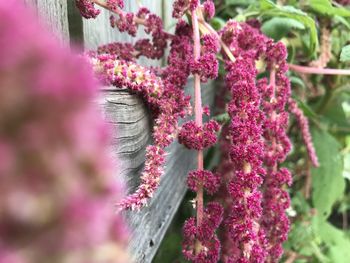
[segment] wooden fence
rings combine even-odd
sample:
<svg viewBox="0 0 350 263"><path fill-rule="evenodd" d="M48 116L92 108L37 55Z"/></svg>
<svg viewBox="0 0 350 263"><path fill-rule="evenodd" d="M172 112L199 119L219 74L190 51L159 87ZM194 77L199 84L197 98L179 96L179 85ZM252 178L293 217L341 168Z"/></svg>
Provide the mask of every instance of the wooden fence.
<svg viewBox="0 0 350 263"><path fill-rule="evenodd" d="M161 186L147 207L138 212L126 212L126 216L129 223L132 234L129 245L129 249L135 262L151 262L186 191L185 182L188 171L195 168L196 163L195 152L186 149L175 141L167 150L168 154L167 158L165 175L161 181ZM143 166L146 146L151 143L152 120L141 99L134 95L129 94L127 90L110 87L101 87L101 97L96 101L101 107L106 120L111 123L115 132L111 148L123 176L127 183L128 191L132 192L136 189ZM75 9L74 0L24 0L28 5L33 6L41 19L45 21L60 42L64 45L68 45L72 41L81 41L85 49L94 49L99 45L117 41L136 41L127 35L120 33L109 26L109 13L103 9L97 19L83 20ZM143 5L159 15L164 19L166 29L171 27L175 23L171 18L171 0L142 0ZM213 103L213 88L204 88L203 101L208 104ZM126 11L135 11L137 7L136 0L128 0L125 7ZM144 59L138 62L147 65L161 65L163 61L150 61ZM193 84L189 83L186 92L191 92ZM142 37L142 31L138 35Z"/></svg>

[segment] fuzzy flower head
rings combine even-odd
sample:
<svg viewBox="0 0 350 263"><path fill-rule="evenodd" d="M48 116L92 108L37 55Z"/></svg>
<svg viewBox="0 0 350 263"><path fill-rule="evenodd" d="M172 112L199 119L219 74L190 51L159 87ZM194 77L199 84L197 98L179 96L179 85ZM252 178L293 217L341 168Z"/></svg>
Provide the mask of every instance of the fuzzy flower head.
<svg viewBox="0 0 350 263"><path fill-rule="evenodd" d="M223 208L219 203L215 202L209 202L204 211L204 216L203 221L199 227L196 224L195 218L189 218L185 223L183 229L183 234L184 238L183 243L183 249L182 251L186 259L191 260L194 262L199 263L203 262L214 263L219 260L220 250L221 249L219 240L215 233L215 231L219 226L222 220L223 212Z"/></svg>
<svg viewBox="0 0 350 263"><path fill-rule="evenodd" d="M178 135L179 143L183 144L186 148L198 150L201 150L214 145L217 140L216 132L219 131L220 126L216 121L212 120L206 123L205 123L203 127L198 126L194 121L189 121L184 124L181 129Z"/></svg>
<svg viewBox="0 0 350 263"><path fill-rule="evenodd" d="M94 18L95 18L100 14L100 10L95 8L94 3L90 0L75 0L76 6L83 17L87 19Z"/></svg>
<svg viewBox="0 0 350 263"><path fill-rule="evenodd" d="M213 18L215 14L215 5L213 1L211 0L206 0L203 4L203 12L206 18L209 20Z"/></svg>
<svg viewBox="0 0 350 263"><path fill-rule="evenodd" d="M0 68L0 154L2 161L0 165L0 208L2 215L0 221L0 261L5 262L37 263L46 262L50 257L50 262L70 262L74 257L74 262L81 263L89 262L100 263L102 253L104 260L123 263L128 262L123 251L127 239L125 227L119 214L115 213L114 204L120 199L123 188L114 176L115 172L108 152L109 132L97 109L92 103L97 91L97 84L94 80L90 67L85 61L59 46L18 1L0 1L0 22L2 30L0 32L1 55Z"/></svg>

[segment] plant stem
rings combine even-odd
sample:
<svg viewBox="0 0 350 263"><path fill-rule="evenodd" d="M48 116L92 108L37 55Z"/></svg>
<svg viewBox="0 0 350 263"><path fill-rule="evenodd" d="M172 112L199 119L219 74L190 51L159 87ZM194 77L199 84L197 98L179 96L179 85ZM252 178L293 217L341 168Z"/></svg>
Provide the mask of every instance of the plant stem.
<svg viewBox="0 0 350 263"><path fill-rule="evenodd" d="M221 46L224 51L228 57L232 62L235 62L235 58L234 56L227 45L223 42L215 29L213 29L211 25L207 23L204 19L200 18L198 20L210 33L215 35L219 40Z"/></svg>
<svg viewBox="0 0 350 263"><path fill-rule="evenodd" d="M342 69L321 68L304 66L289 64L289 69L296 72L307 74L311 74L328 75L350 75L350 70Z"/></svg>
<svg viewBox="0 0 350 263"><path fill-rule="evenodd" d="M201 94L200 77L198 74L194 74L195 108L195 121L198 126L202 127L203 123L202 118L202 107ZM193 29L194 49L194 59L197 60L200 56L200 36L199 32L198 19L195 9L192 13L192 25ZM196 199L197 203L196 209L197 215L197 227L201 224L203 217L203 186L201 185L198 187ZM199 150L197 154L197 170L203 170L203 150Z"/></svg>

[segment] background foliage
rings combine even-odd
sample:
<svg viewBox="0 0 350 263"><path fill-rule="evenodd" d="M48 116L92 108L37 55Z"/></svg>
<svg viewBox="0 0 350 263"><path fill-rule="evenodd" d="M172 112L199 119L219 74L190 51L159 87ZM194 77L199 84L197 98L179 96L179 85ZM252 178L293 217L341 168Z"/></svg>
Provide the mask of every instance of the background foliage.
<svg viewBox="0 0 350 263"><path fill-rule="evenodd" d="M293 96L309 119L314 143L320 164L319 168L312 168L297 124L291 118L289 134L293 142L293 149L285 164L293 173L294 184L290 190L292 205L288 212L292 222L291 232L285 246L286 252L282 261L290 263L315 262L328 262L345 263L350 261L350 230L349 226L350 206L350 89L349 76L315 74L309 75L290 71L289 76L292 84ZM258 19L261 24L261 30L273 39L282 41L287 46L289 54L288 60L290 64L318 67L345 69L349 67L350 59L350 9L340 4L346 4L347 1L309 0L298 1L240 0L216 0L217 16L211 21L214 28L218 29L230 18L240 21ZM184 262L181 253L181 229L184 219L190 216L192 195L188 193L154 261L155 263ZM207 164L214 166L219 161L213 148L207 155Z"/></svg>

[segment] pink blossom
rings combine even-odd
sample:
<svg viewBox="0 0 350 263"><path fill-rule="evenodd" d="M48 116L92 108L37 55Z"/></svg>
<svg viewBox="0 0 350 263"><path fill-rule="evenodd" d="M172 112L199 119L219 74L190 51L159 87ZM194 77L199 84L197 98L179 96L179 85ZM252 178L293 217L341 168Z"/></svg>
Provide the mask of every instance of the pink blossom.
<svg viewBox="0 0 350 263"><path fill-rule="evenodd" d="M213 18L215 14L215 5L213 1L211 0L206 0L203 4L203 12L206 18L209 20Z"/></svg>
<svg viewBox="0 0 350 263"><path fill-rule="evenodd" d="M305 116L302 110L298 107L296 102L290 98L288 102L290 111L294 114L296 118L301 129L301 133L310 159L313 166L318 167L319 165L318 158L313 144L312 139L310 132L308 120Z"/></svg>
<svg viewBox="0 0 350 263"><path fill-rule="evenodd" d="M205 262L212 263L219 261L220 249L220 243L215 233L215 231L221 223L223 214L223 209L221 205L215 202L208 203L204 212L204 216L202 224L200 226L196 226L195 218L192 217L187 220L186 221L183 228L183 234L184 238L183 243L183 253L186 258L187 259L197 263Z"/></svg>
<svg viewBox="0 0 350 263"><path fill-rule="evenodd" d="M100 10L96 9L93 2L90 0L75 0L76 5L82 16L87 19L94 18L95 18L100 14Z"/></svg>
<svg viewBox="0 0 350 263"><path fill-rule="evenodd" d="M98 54L105 54L105 53L109 54L116 55L119 60L133 61L135 60L134 55L136 51L132 44L128 43L125 43L113 42L108 44L99 46L97 50Z"/></svg>
<svg viewBox="0 0 350 263"><path fill-rule="evenodd" d="M186 0L175 0L173 4L173 8L172 15L174 18L181 18L184 14L188 7L188 1Z"/></svg>
<svg viewBox="0 0 350 263"><path fill-rule="evenodd" d="M218 70L219 66L218 61L216 58L215 54L211 53L208 53L201 55L198 60L193 61L191 64L191 72L194 74L199 74L200 76L201 82L207 82L209 78L210 79L216 79L218 75Z"/></svg>
<svg viewBox="0 0 350 263"><path fill-rule="evenodd" d="M189 121L184 124L181 128L178 135L179 143L183 144L186 147L190 149L202 150L215 144L217 140L216 133L220 128L218 123L213 120L208 121L210 122L205 123L203 127L197 126L194 121Z"/></svg>
<svg viewBox="0 0 350 263"><path fill-rule="evenodd" d="M119 8L124 8L124 1L122 0L107 0L106 3L108 7L112 10L117 10Z"/></svg>
<svg viewBox="0 0 350 263"><path fill-rule="evenodd" d="M268 262L276 262L282 256L283 252L282 244L287 238L289 227L289 220L285 212L290 205L288 192L284 189L285 185L291 185L291 176L289 171L285 168L280 168L279 164L283 162L291 148L290 142L286 132L288 125L288 114L285 110L286 106L291 94L289 81L285 75L287 68L286 60L287 54L285 46L281 43L274 43L270 41L267 43L266 54L267 68L270 72L269 86L266 81L260 81L259 85L261 89L264 99L263 105L266 116L264 127L264 134L266 150L264 160L267 170L266 178L264 183L265 189L263 202L264 214L262 220L262 226L264 227L267 239Z"/></svg>
<svg viewBox="0 0 350 263"><path fill-rule="evenodd" d="M220 177L219 175L215 173L215 174L210 171L204 170L196 170L190 172L187 179L188 188L194 192L198 190L198 185L203 185L204 189L210 194L214 194L218 189L220 185Z"/></svg>
<svg viewBox="0 0 350 263"><path fill-rule="evenodd" d="M228 90L232 93L232 98L228 108L228 111L231 118L231 122L229 127L230 145L228 152L234 165L235 172L228 186L228 191L232 197L231 210L224 223L228 225L230 236L241 250L235 255L228 255L237 262L264 262L266 255L264 244L265 238L263 231L260 226L260 218L262 214L262 207L261 205L262 195L259 189L262 183L262 176L266 173L262 165L261 156L264 151L264 146L262 138L262 126L264 117L260 109L261 100L261 96L256 84L257 71L255 67L255 60L258 56L257 46L260 46L260 37L248 27L243 24L237 24L230 21L221 33L226 43L231 49L236 57L234 62L227 59L225 63L227 74L225 79ZM252 42L246 43L247 37ZM255 33L256 37L251 33Z"/></svg>
<svg viewBox="0 0 350 263"><path fill-rule="evenodd" d="M114 204L121 199L123 187L114 176L118 174L112 164L108 148L110 133L98 110L92 101L97 94L98 87L88 63L60 46L54 39L17 0L0 1L0 23L2 27L0 34L1 49L0 74L0 156L8 163L0 165L0 208L2 215L0 219L0 262L27 263L47 262L48 258L54 262L65 262L73 259L76 263L99 262L98 256L107 250L115 252L105 254L107 261L124 263L129 261L124 252L127 239L127 232L120 214L115 211Z"/></svg>
<svg viewBox="0 0 350 263"><path fill-rule="evenodd" d="M220 44L217 36L213 34L205 34L201 36L202 46L202 53L217 53L220 49Z"/></svg>

